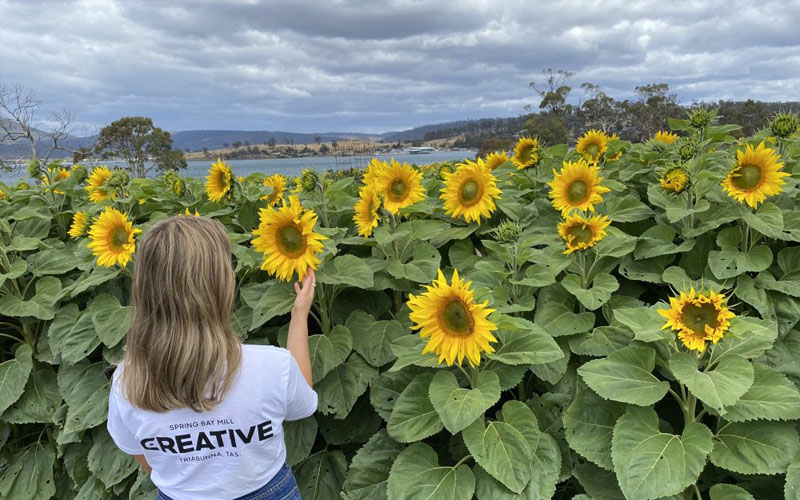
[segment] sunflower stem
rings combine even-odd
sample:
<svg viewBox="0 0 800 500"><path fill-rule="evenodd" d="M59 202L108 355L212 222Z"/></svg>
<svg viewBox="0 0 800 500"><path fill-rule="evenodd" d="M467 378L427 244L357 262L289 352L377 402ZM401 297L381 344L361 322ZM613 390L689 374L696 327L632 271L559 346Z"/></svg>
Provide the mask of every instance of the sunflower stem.
<svg viewBox="0 0 800 500"><path fill-rule="evenodd" d="M460 364L457 364L458 369L464 374L466 378L469 383L471 388L474 388L474 384L471 376L470 373L465 370Z"/></svg>

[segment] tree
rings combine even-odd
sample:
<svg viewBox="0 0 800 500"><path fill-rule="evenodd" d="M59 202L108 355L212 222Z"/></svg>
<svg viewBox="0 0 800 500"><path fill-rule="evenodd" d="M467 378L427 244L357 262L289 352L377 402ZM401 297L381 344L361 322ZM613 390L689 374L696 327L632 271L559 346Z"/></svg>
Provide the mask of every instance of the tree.
<svg viewBox="0 0 800 500"><path fill-rule="evenodd" d="M531 136L537 137L543 145L553 145L568 142L569 134L564 117L541 114L531 116L525 125L525 129L529 131Z"/></svg>
<svg viewBox="0 0 800 500"><path fill-rule="evenodd" d="M551 114L558 115L567 114L571 112L571 106L565 102L572 89L572 81L575 73L561 69L555 72L550 68L542 70L544 77L544 83L532 81L528 84L541 98L539 108Z"/></svg>
<svg viewBox="0 0 800 500"><path fill-rule="evenodd" d="M508 151L512 148L514 144L513 140L506 138L491 138L483 140L479 150L476 155L476 158L481 158L495 151Z"/></svg>
<svg viewBox="0 0 800 500"><path fill-rule="evenodd" d="M323 155L327 154L329 153L330 149L327 144L322 144L319 149L319 153Z"/></svg>
<svg viewBox="0 0 800 500"><path fill-rule="evenodd" d="M238 149L238 148L242 146L242 142L237 140L238 141L233 142L232 145L233 147Z"/></svg>
<svg viewBox="0 0 800 500"><path fill-rule="evenodd" d="M105 159L114 158L121 158L125 160L132 175L141 178L154 168L163 171L173 169L186 168L187 164L182 151L172 148L172 141L170 133L154 125L151 119L146 117L125 117L113 122L101 130L95 148L95 152ZM147 165L147 161L153 161L152 165Z"/></svg>
<svg viewBox="0 0 800 500"><path fill-rule="evenodd" d="M318 145L321 141L321 137L319 136L315 136L314 139L314 140Z"/></svg>
<svg viewBox="0 0 800 500"><path fill-rule="evenodd" d="M623 104L626 112L626 131L625 138L634 141L646 140L659 130L668 129L668 118L684 115L683 109L677 102L677 96L669 91L669 85L665 82L634 87L638 98L636 102Z"/></svg>
<svg viewBox="0 0 800 500"><path fill-rule="evenodd" d="M227 148L231 145L228 143L222 143L222 144L224 148Z"/></svg>
<svg viewBox="0 0 800 500"><path fill-rule="evenodd" d="M243 144L245 147L249 147L250 145L250 144L249 140L245 140L244 139Z"/></svg>
<svg viewBox="0 0 800 500"><path fill-rule="evenodd" d="M72 114L66 110L53 113L53 121L56 125L46 132L35 125L41 102L37 99L34 91L19 85L8 86L0 83L0 143L11 143L21 140L28 142L30 149L30 157L33 161L47 164L52 153L58 150L76 153L76 151L65 148L58 142L70 136L72 118ZM50 143L44 156L40 157L39 146L44 140Z"/></svg>
<svg viewBox="0 0 800 500"><path fill-rule="evenodd" d="M604 93L598 85L592 84L587 82L580 85L584 92L584 97L589 97L580 104L578 114L583 120L583 126L587 128L598 128L605 132L611 132L612 130L620 120L621 114L618 104L615 100Z"/></svg>
<svg viewBox="0 0 800 500"><path fill-rule="evenodd" d="M271 149L275 147L276 143L276 141L274 137L270 137L270 138L267 142L267 144Z"/></svg>

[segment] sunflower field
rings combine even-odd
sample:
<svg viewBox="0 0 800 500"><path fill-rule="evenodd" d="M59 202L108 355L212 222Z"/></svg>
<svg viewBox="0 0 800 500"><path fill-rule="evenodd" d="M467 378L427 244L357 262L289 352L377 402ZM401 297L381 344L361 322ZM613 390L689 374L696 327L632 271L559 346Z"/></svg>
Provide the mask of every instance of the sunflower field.
<svg viewBox="0 0 800 500"><path fill-rule="evenodd" d="M298 179L253 174L243 178L220 160L205 179L183 178L173 171L153 179L132 179L120 169L50 166L19 185L0 187L0 498L17 500L74 499L153 499L155 489L134 460L116 449L105 428L110 368L121 360L130 316L130 288L137 241L153 222L171 216L216 218L228 228L238 280L233 328L246 343L285 345L293 284L310 266L316 269L318 286L309 324L318 413L286 426L288 456L305 500L532 500L545 499L610 500L748 500L800 499L800 204L800 141L797 117L782 113L754 137L736 137L737 125L716 125L714 112L700 109L643 143L632 144L600 131L590 130L573 145L542 146L535 138L521 138L513 152L497 152L483 159L419 166L373 160L365 170L348 175L307 171Z"/></svg>

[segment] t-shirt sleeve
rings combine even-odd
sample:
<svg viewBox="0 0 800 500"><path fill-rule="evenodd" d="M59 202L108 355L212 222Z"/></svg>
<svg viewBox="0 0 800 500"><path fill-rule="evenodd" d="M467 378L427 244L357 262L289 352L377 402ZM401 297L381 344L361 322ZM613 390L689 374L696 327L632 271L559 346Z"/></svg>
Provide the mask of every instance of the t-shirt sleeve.
<svg viewBox="0 0 800 500"><path fill-rule="evenodd" d="M117 447L124 452L131 455L139 455L143 454L143 449L133 433L127 428L124 421L121 417L119 409L119 403L115 392L115 388L112 387L109 398L107 429Z"/></svg>
<svg viewBox="0 0 800 500"><path fill-rule="evenodd" d="M316 411L317 405L317 394L307 383L294 357L290 355L289 360L287 399L287 404L285 420L289 421L302 419L311 415Z"/></svg>

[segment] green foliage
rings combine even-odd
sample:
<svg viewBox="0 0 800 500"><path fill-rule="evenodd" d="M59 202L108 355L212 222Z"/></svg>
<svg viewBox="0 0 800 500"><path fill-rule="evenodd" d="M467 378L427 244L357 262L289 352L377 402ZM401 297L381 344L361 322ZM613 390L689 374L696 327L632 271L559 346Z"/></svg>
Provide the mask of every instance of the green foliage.
<svg viewBox="0 0 800 500"><path fill-rule="evenodd" d="M578 155L564 144L542 146L539 166L521 172L506 163L493 171L503 195L493 216L477 225L446 216L438 196L443 182L436 167L423 169L428 199L383 220L369 239L356 234L352 221L362 172L304 176L299 200L319 216L316 230L327 237L320 259L309 341L318 410L314 417L284 424L288 463L293 467L304 498L323 500L545 500L749 499L800 498L800 281L799 138L762 131L740 140L738 127L714 124L714 112L669 122L682 138L671 146L613 140L610 147L621 158L600 161L602 184L610 189L594 210L613 221L595 247L567 255L556 228L562 217L548 202L551 172ZM93 217L108 204L121 208L144 231L152 222L188 210L220 221L228 230L237 278L233 330L248 343L283 345L295 290L260 269L261 257L249 243L267 192L254 173L217 204L205 199L202 179L181 179L175 171L154 180L115 175L116 200L91 204L77 169L70 178L42 187L38 178L16 189L3 186L0 210L0 495L1 499L153 498L154 486L131 458L117 450L105 429L110 382L107 369L120 362L131 315L131 262L126 269L97 267L86 236L68 237L72 216L80 210ZM448 278L454 270L470 282L476 303L486 303L496 340L477 366L445 366L413 327L407 298L424 293L440 269ZM781 192L752 209L735 202L720 188L740 145L764 141L779 152L788 176ZM703 352L688 349L658 310L669 309L670 299L692 288L723 293L734 317L717 342L707 341ZM666 127L662 112L675 105L666 87L655 85L638 88L641 100L625 111L649 127ZM691 177L686 191L677 194L662 190L657 178L670 165L679 165ZM548 121L570 117L557 86L548 89ZM592 120L607 121L610 103L590 87Z"/></svg>

